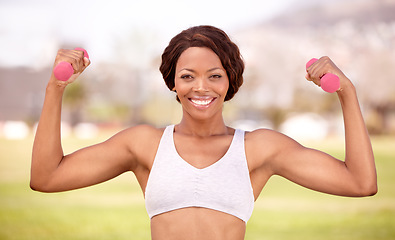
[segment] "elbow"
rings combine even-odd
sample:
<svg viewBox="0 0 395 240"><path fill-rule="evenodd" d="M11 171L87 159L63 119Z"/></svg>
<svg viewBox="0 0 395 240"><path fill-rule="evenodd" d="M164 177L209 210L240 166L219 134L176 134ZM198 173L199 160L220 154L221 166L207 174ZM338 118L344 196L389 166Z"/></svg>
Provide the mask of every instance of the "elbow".
<svg viewBox="0 0 395 240"><path fill-rule="evenodd" d="M48 189L48 184L46 184L41 181L39 181L33 178L31 178L30 181L30 186L31 190L44 193L49 193L54 191L50 191L49 187Z"/></svg>
<svg viewBox="0 0 395 240"><path fill-rule="evenodd" d="M38 192L45 193L52 193L56 191L51 190L45 186L41 185L34 184L30 183L30 186L31 190Z"/></svg>
<svg viewBox="0 0 395 240"><path fill-rule="evenodd" d="M378 191L377 174L374 174L374 176L372 176L370 181L368 181L364 188L365 197L366 196L372 196L376 195Z"/></svg>
<svg viewBox="0 0 395 240"><path fill-rule="evenodd" d="M41 183L44 181L40 181L40 174L38 174L33 171L31 171L30 180L30 189L34 191L42 192L43 188L43 184Z"/></svg>
<svg viewBox="0 0 395 240"><path fill-rule="evenodd" d="M37 185L31 183L33 182L30 182L30 188L31 190L40 192L40 188L38 187L37 186Z"/></svg>
<svg viewBox="0 0 395 240"><path fill-rule="evenodd" d="M363 186L360 186L358 190L357 195L360 197L367 197L376 195L378 191L378 188L377 181L374 181L370 183Z"/></svg>
<svg viewBox="0 0 395 240"><path fill-rule="evenodd" d="M38 184L34 181L31 179L30 182L30 186L31 190L39 192L45 192L43 187L39 184Z"/></svg>
<svg viewBox="0 0 395 240"><path fill-rule="evenodd" d="M71 188L62 188L58 183L57 185L53 178L35 178L31 177L30 182L30 186L31 190L43 193L53 193L62 192L67 190L71 190Z"/></svg>
<svg viewBox="0 0 395 240"><path fill-rule="evenodd" d="M45 193L54 192L51 188L53 188L52 186L53 178L53 174L47 174L46 172L42 171L38 171L37 169L33 168L31 169L30 178L30 189L34 191L41 192Z"/></svg>
<svg viewBox="0 0 395 240"><path fill-rule="evenodd" d="M376 195L378 191L378 187L377 184L375 184L366 191L365 192L365 196L372 196Z"/></svg>

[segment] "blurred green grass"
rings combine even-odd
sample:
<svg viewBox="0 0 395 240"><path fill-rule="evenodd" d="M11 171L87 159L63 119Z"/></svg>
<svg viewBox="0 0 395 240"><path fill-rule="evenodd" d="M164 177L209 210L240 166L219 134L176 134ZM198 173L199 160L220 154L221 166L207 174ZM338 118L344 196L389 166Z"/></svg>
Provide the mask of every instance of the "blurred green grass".
<svg viewBox="0 0 395 240"><path fill-rule="evenodd" d="M149 219L145 211L143 195L132 173L124 174L108 182L88 188L61 193L45 194L32 191L29 187L30 160L33 137L22 140L10 140L0 139L0 239L15 240L38 240L119 239L150 239ZM268 183L255 205L254 213L247 226L246 240L265 239L279 239L286 240L301 239L308 240L345 239L350 240L395 239L395 173L395 137L376 137L372 139L375 152L380 190L376 196L365 198L348 198L326 195L305 189L279 177L273 177ZM304 143L310 147L314 147L340 157L344 155L342 140L331 139L322 142ZM109 137L110 133L102 133L98 138L90 140L82 140L71 137L63 140L64 152L69 153L79 148L99 142Z"/></svg>

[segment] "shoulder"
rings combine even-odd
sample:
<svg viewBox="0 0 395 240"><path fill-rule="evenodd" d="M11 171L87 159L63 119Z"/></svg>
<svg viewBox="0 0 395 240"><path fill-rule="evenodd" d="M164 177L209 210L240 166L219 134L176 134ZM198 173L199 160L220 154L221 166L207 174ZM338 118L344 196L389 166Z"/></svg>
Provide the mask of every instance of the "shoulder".
<svg viewBox="0 0 395 240"><path fill-rule="evenodd" d="M157 128L153 126L149 125L138 125L126 129L113 136L122 139L122 141L126 144L131 147L145 147L149 143L152 145L155 141L159 142L164 130L164 128Z"/></svg>
<svg viewBox="0 0 395 240"><path fill-rule="evenodd" d="M147 167L151 165L154 158L161 139L163 133L165 128L157 128L153 126L149 125L138 125L126 129L120 132L113 136L114 140L117 144L123 145L126 150L131 154L136 161L137 164Z"/></svg>
<svg viewBox="0 0 395 240"><path fill-rule="evenodd" d="M267 155L271 152L276 149L276 146L278 146L278 143L281 142L282 134L276 131L269 129L259 129L249 132L245 132L245 142L246 152L251 156L259 155L262 156L262 154Z"/></svg>
<svg viewBox="0 0 395 240"><path fill-rule="evenodd" d="M245 139L246 143L253 146L256 145L262 146L262 143L272 145L276 145L281 142L289 140L290 138L283 134L277 131L269 129L261 128L263 129L257 129L253 131L246 131L245 134Z"/></svg>
<svg viewBox="0 0 395 240"><path fill-rule="evenodd" d="M126 129L121 131L116 134L108 140L116 144L123 146L129 150L132 154L136 156L140 155L140 152L156 151L155 146L159 144L162 135L165 128L157 128L153 126L149 125L138 125Z"/></svg>
<svg viewBox="0 0 395 240"><path fill-rule="evenodd" d="M164 128L157 128L153 126L146 124L142 124L140 125L132 126L120 131L113 136L113 138L127 138L136 137L149 138L157 136L155 135L160 135L164 132Z"/></svg>
<svg viewBox="0 0 395 240"><path fill-rule="evenodd" d="M144 138L149 138L161 136L164 130L164 128L158 128L147 124L143 124L141 125L137 125L126 129L121 132L122 133L123 131L123 134L128 135L138 136Z"/></svg>
<svg viewBox="0 0 395 240"><path fill-rule="evenodd" d="M258 167L269 163L277 157L282 152L286 151L295 147L301 146L296 141L289 137L277 131L269 129L258 129L253 131L245 133L245 147L247 157L249 161L253 166Z"/></svg>
<svg viewBox="0 0 395 240"><path fill-rule="evenodd" d="M259 129L249 132L245 131L245 139L246 143L253 145L257 144L261 146L262 143L268 144L269 146L283 144L298 144L295 140L291 138L284 134L274 130L261 128L263 129Z"/></svg>

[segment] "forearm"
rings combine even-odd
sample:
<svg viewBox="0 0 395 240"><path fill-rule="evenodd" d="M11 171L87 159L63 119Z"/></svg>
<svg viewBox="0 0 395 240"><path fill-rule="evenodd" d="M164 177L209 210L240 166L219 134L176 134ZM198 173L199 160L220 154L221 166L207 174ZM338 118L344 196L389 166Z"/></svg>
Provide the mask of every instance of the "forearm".
<svg viewBox="0 0 395 240"><path fill-rule="evenodd" d="M350 174L352 174L356 188L364 195L371 195L377 192L377 180L376 171L373 152L369 136L359 105L356 92L355 87L350 83L337 93L341 104L343 113L345 130L345 142L346 146L345 163Z"/></svg>
<svg viewBox="0 0 395 240"><path fill-rule="evenodd" d="M63 157L63 152L61 144L61 114L62 98L64 90L64 86L58 86L54 81L50 81L47 87L42 112L37 129L33 147L31 171L31 184L32 188L35 188L39 185L43 184L58 166Z"/></svg>

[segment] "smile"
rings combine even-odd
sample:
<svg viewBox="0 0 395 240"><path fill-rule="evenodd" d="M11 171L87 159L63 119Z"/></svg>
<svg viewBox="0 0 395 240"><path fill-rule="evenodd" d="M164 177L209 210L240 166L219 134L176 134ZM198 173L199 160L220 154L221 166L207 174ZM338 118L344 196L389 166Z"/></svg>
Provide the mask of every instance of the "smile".
<svg viewBox="0 0 395 240"><path fill-rule="evenodd" d="M195 106L200 107L206 107L210 105L210 103L212 103L216 98L201 99L197 99L189 98L190 102L192 102Z"/></svg>

